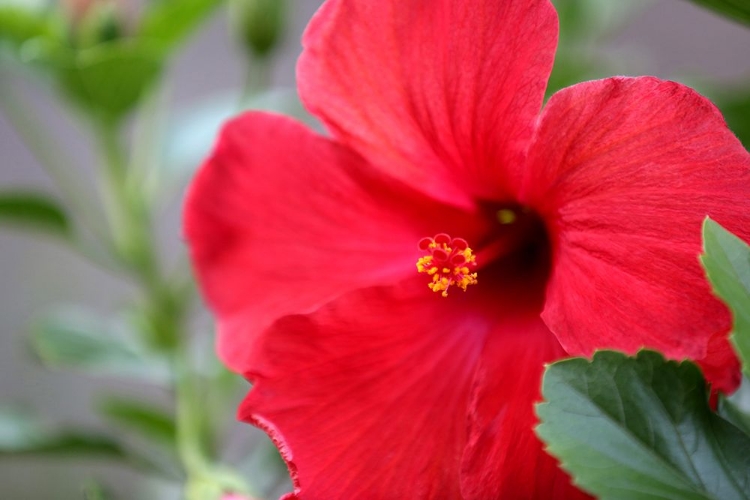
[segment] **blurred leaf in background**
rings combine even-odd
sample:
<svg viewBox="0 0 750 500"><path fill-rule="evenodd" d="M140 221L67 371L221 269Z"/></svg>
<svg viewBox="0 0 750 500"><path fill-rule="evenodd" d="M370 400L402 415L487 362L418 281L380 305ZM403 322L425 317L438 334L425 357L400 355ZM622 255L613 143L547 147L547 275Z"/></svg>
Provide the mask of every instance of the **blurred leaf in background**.
<svg viewBox="0 0 750 500"><path fill-rule="evenodd" d="M173 414L158 406L141 400L122 397L108 396L97 405L99 413L111 422L125 428L137 431L142 436L156 440L170 446L175 447L176 431Z"/></svg>
<svg viewBox="0 0 750 500"><path fill-rule="evenodd" d="M223 0L155 0L150 2L142 17L140 26L137 32L137 38L154 40L159 42L164 50L172 50L178 47L181 42L223 2Z"/></svg>
<svg viewBox="0 0 750 500"><path fill-rule="evenodd" d="M96 374L132 378L157 384L167 384L170 380L170 370L165 360L147 351L136 341L137 335L129 331L128 325L118 318L104 320L80 307L60 307L39 318L32 326L29 340L33 351L41 362L47 367L55 369L71 369Z"/></svg>
<svg viewBox="0 0 750 500"><path fill-rule="evenodd" d="M56 36L57 27L51 16L46 12L40 9L29 6L24 7L19 5L0 3L0 42L12 47L14 49L19 49L23 43L29 40L37 38L51 38Z"/></svg>
<svg viewBox="0 0 750 500"><path fill-rule="evenodd" d="M132 111L159 78L171 52L210 14L221 4L221 0L160 0L147 3L137 20L132 23L118 7L118 2L106 1L94 1L81 4L84 11L51 7L46 9L23 7L16 5L0 5L0 37L21 62L51 73L66 95L97 122L111 127L116 124Z"/></svg>
<svg viewBox="0 0 750 500"><path fill-rule="evenodd" d="M746 0L689 0L696 4L712 10L738 22L750 25L750 3Z"/></svg>
<svg viewBox="0 0 750 500"><path fill-rule="evenodd" d="M0 224L8 224L25 228L32 228L56 235L65 237L69 235L70 225L67 213L60 202L52 196L42 192L26 190L1 190L0 195Z"/></svg>
<svg viewBox="0 0 750 500"><path fill-rule="evenodd" d="M12 407L1 407L0 412L0 458L10 455L16 456L26 454L58 456L63 455L83 455L114 458L124 458L127 454L117 441L105 435L81 429L54 429L49 427L29 411Z"/></svg>
<svg viewBox="0 0 750 500"><path fill-rule="evenodd" d="M144 94L159 76L162 69L163 60L159 51L145 42L121 41L113 41L74 52L70 58L59 58L57 65L58 78L63 87L71 98L103 122L108 123L116 122L128 114L142 98Z"/></svg>

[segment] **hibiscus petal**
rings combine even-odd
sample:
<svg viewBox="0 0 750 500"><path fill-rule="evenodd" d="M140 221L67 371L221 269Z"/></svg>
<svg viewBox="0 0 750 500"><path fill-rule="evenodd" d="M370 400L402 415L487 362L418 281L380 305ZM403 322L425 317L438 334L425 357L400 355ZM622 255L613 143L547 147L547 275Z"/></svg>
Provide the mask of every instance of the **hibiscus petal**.
<svg viewBox="0 0 750 500"><path fill-rule="evenodd" d="M418 195L367 167L361 158L342 147L311 132L289 118L251 112L229 123L220 135L217 146L191 186L185 208L185 228L193 262L208 303L218 316L219 354L231 368L243 372L257 333L284 314L307 312L348 290L396 281L416 273L415 262L421 256L417 244L422 237L448 230L471 238L473 218Z"/></svg>
<svg viewBox="0 0 750 500"><path fill-rule="evenodd" d="M428 2L421 0L328 0L312 20L303 39L304 51L298 64L298 78L301 97L310 110L321 118L336 137L366 157L373 165L449 203L471 205L470 197L495 197L506 188L507 177L518 171L519 155L528 147L553 61L558 32L557 17L549 0L435 0Z"/></svg>
<svg viewBox="0 0 750 500"><path fill-rule="evenodd" d="M717 359L733 358L725 334L731 325L728 311L712 294L697 257L701 250L701 223L707 214L745 239L750 239L750 157L726 126L718 110L704 98L680 84L649 78L616 78L575 85L552 96L543 113L541 126L531 153L521 201L537 210L548 223L555 254L543 318L570 354L589 354L596 348L614 348L632 353L642 346L658 349L673 358L693 357L707 367L715 367ZM713 369L708 375L717 388L730 389L739 381L735 362L720 372Z"/></svg>
<svg viewBox="0 0 750 500"><path fill-rule="evenodd" d="M255 384L240 410L240 418L264 428L275 440L291 470L297 499L345 498L390 499L459 499L459 466L466 435L466 413L475 366L489 323L481 314L465 307L467 294L445 299L429 291L422 280L412 279L398 287L379 287L349 293L308 316L289 316L278 321L266 333L248 376Z"/></svg>
<svg viewBox="0 0 750 500"><path fill-rule="evenodd" d="M467 500L481 500L494 498L536 500L580 500L593 498L571 485L568 475L558 467L557 461L545 452L533 429L537 422L533 404L541 400L541 381L544 365L565 356L562 347L538 316L516 316L506 318L493 329L482 352L474 384L475 388L472 400L468 444L462 460L461 482L463 498Z"/></svg>

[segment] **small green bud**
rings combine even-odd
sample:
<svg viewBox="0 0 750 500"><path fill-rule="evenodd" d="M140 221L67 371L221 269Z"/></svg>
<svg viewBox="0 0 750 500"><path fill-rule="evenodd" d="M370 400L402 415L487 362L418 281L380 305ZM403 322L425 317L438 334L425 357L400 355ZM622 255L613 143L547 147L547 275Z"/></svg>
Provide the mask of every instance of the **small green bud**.
<svg viewBox="0 0 750 500"><path fill-rule="evenodd" d="M248 50L257 57L266 57L276 46L282 38L286 19L286 0L230 0L230 22L233 26L235 32Z"/></svg>
<svg viewBox="0 0 750 500"><path fill-rule="evenodd" d="M71 43L77 48L84 48L121 38L124 34L125 24L118 0L68 0L64 5L69 22Z"/></svg>

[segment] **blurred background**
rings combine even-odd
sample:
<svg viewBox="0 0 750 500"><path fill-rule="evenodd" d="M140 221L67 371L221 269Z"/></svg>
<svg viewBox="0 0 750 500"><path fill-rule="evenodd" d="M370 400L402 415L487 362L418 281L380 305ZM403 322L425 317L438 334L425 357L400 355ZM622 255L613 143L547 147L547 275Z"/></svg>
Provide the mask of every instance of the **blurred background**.
<svg viewBox="0 0 750 500"><path fill-rule="evenodd" d="M61 71L44 42L18 35L10 16L19 10L47 19L52 11L73 52L131 37L153 2L116 2L84 22L86 2L0 1L0 403L0 499L182 499L185 456L173 415L180 399L169 349L182 352L194 377L193 389L211 427L211 460L226 465L257 497L276 498L288 488L284 467L263 434L235 421L235 409L249 385L224 372L213 357L211 320L191 288L180 230L180 205L186 184L210 147L221 121L245 108L263 108L291 114L314 125L296 97L294 69L302 31L321 0L184 2L200 10L189 27L160 54L158 73L130 103L113 103L104 115L97 110L108 103L108 96L80 99L67 68ZM750 132L750 29L683 0L555 0L561 19L561 42L550 90L588 79L616 75L649 74L685 82L716 101L747 148ZM153 290L138 278L138 268L110 262L106 245L98 241L97 228L114 222L97 197L118 196L102 172L102 154L107 157L107 138L96 137L100 129L112 129L134 173L129 178L149 225L153 225L151 248L163 269L169 297L180 297L181 341L148 341L138 332L160 317L147 303ZM212 469L210 478L228 492L234 481ZM196 480L191 498L200 498L201 482ZM252 3L265 13L246 14Z"/></svg>

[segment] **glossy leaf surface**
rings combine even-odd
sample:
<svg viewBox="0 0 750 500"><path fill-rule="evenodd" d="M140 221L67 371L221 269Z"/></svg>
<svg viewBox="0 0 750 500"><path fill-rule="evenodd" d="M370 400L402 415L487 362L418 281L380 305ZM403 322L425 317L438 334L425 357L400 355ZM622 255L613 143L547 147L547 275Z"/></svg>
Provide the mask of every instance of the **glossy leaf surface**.
<svg viewBox="0 0 750 500"><path fill-rule="evenodd" d="M705 382L698 368L693 363L668 361L654 351L641 351L634 359L613 351L599 351L591 360L575 358L554 363L547 368L543 383L544 402L536 407L542 422L536 432L548 445L548 450L560 459L563 467L572 473L578 485L602 499L750 500L750 437L711 411Z"/></svg>

